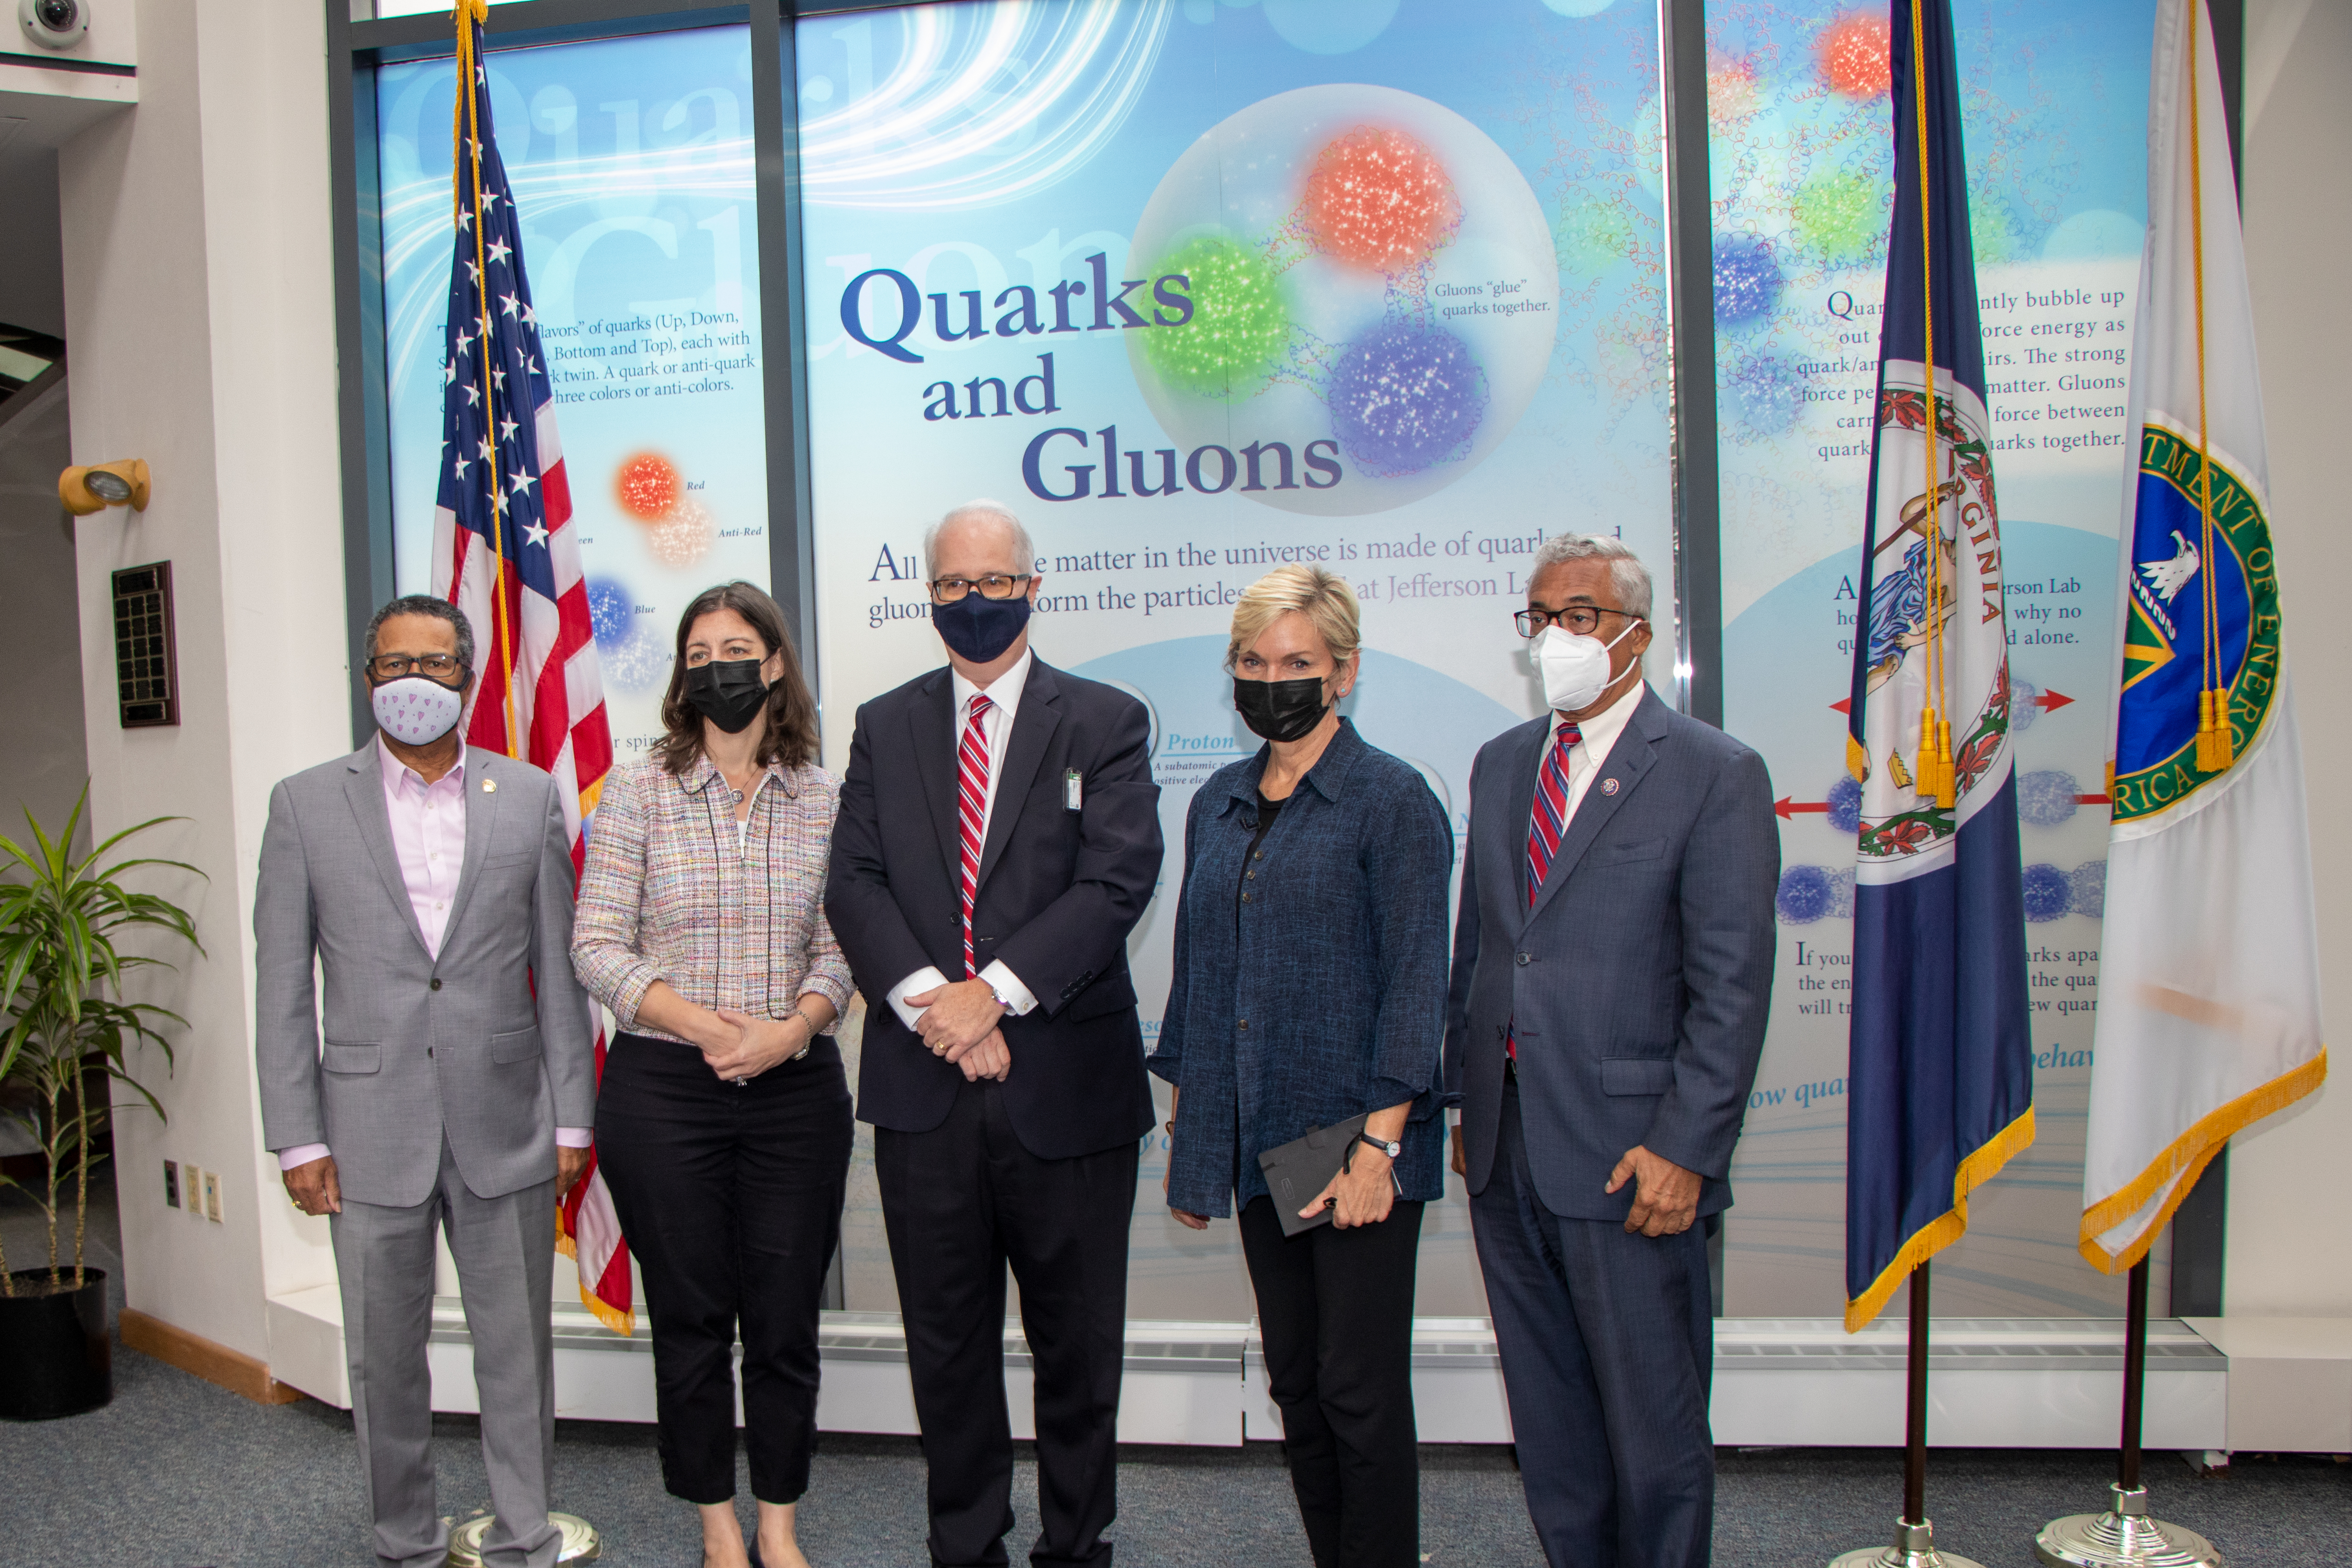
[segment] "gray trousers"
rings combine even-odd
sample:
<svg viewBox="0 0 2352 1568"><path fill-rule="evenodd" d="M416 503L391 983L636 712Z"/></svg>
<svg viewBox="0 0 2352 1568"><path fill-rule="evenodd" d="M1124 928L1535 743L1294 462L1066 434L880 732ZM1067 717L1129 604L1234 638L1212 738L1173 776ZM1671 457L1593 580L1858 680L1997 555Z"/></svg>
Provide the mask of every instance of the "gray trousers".
<svg viewBox="0 0 2352 1568"><path fill-rule="evenodd" d="M488 1568L552 1568L562 1538L547 1520L553 1431L551 1303L554 1201L552 1180L492 1199L478 1197L467 1187L445 1142L435 1188L422 1204L406 1208L345 1201L331 1226L341 1289L354 1422L373 1521L375 1554L383 1568L438 1568L447 1554L448 1528L438 1514L430 1447L432 1420L427 1349L434 1287L436 1230L445 1229L459 1275L474 1358L483 1451L497 1522L484 1544Z"/></svg>

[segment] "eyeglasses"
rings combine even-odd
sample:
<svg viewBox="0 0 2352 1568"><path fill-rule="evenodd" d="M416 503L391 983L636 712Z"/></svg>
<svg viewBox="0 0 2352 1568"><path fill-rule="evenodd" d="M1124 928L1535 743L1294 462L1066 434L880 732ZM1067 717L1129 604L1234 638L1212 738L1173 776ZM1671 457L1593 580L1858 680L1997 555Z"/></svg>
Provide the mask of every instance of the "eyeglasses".
<svg viewBox="0 0 2352 1568"><path fill-rule="evenodd" d="M1586 605L1575 605L1555 612L1534 607L1517 612L1513 616L1516 627L1523 637L1531 639L1539 637L1548 626L1557 625L1574 635L1591 635L1600 627L1601 616L1616 615L1636 621L1646 621L1647 617L1612 608Z"/></svg>
<svg viewBox="0 0 2352 1568"><path fill-rule="evenodd" d="M420 656L395 654L378 655L368 661L367 668L377 679L387 680L403 678L414 672L446 684L465 668L456 655L446 653L431 653Z"/></svg>
<svg viewBox="0 0 2352 1568"><path fill-rule="evenodd" d="M991 600L1005 600L1012 596L1033 579L1030 574L990 574L977 578L944 577L933 580L929 586L935 604L951 604L961 600L976 587L982 597Z"/></svg>

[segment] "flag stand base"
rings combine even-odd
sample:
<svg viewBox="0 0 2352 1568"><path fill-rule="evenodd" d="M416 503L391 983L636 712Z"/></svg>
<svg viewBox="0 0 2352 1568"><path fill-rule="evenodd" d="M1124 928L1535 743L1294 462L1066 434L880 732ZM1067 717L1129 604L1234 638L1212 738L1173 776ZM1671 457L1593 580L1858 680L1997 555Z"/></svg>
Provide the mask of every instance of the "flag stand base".
<svg viewBox="0 0 2352 1568"><path fill-rule="evenodd" d="M2224 1559L2206 1539L2182 1526L2160 1522L2148 1515L2146 1488L2129 1489L2111 1483L2111 1508L2105 1513L2070 1516L2050 1522L2035 1539L2036 1558L2050 1568L2222 1568Z"/></svg>
<svg viewBox="0 0 2352 1568"><path fill-rule="evenodd" d="M594 1528L578 1516L551 1510L547 1519L559 1531L558 1564L583 1563L596 1561L601 1555L601 1541ZM447 1568L482 1568L482 1544L496 1519L491 1513L480 1513L451 1529L446 1561Z"/></svg>
<svg viewBox="0 0 2352 1568"><path fill-rule="evenodd" d="M1857 1549L1832 1559L1828 1568L1981 1568L1974 1561L1936 1550L1933 1541L1932 1521L1924 1519L1916 1522L1898 1520L1893 1544L1882 1549Z"/></svg>

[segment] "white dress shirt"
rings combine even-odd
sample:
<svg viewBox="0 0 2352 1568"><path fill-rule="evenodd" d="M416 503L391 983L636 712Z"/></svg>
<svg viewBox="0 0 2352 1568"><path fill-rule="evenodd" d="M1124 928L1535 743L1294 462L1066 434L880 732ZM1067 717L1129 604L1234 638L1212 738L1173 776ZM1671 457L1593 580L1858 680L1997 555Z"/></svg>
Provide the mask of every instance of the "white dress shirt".
<svg viewBox="0 0 2352 1568"><path fill-rule="evenodd" d="M988 748L989 768L981 823L981 843L986 843L1003 766L1034 655L1026 649L1019 659L985 689L991 706L979 718ZM939 968L927 965L901 980L887 994L887 1000L908 1027L914 1029L926 1008L909 1006L906 997L950 984ZM993 961L981 971L979 977L989 983L1013 1016L1024 1016L1036 1006L1036 997L1002 961ZM960 754L964 731L971 720L972 699L983 691L959 671L950 670L954 704L950 736L951 747Z"/></svg>
<svg viewBox="0 0 2352 1568"><path fill-rule="evenodd" d="M467 820L466 750L461 742L455 765L432 784L389 752L379 732L377 748L393 847L412 908L429 954L437 959L463 867ZM325 1143L311 1143L279 1151L281 1171L289 1170L330 1154ZM561 1146L587 1148L593 1141L590 1128L559 1128L556 1140Z"/></svg>
<svg viewBox="0 0 2352 1568"><path fill-rule="evenodd" d="M1606 762L1646 689L1646 681L1637 679L1628 689L1601 711L1579 724L1580 741L1569 752L1570 782L1567 807L1562 825L1563 835L1572 821L1593 780ZM1548 741L1538 758L1538 781L1542 766L1557 739ZM1563 715L1551 714L1554 734Z"/></svg>

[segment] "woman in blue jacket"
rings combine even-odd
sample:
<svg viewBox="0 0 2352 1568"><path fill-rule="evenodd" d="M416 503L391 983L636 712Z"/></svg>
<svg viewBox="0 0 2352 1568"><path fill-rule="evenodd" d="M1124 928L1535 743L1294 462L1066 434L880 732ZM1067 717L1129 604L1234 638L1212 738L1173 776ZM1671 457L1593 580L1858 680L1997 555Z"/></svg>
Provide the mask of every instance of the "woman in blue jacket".
<svg viewBox="0 0 2352 1568"><path fill-rule="evenodd" d="M1415 1269L1423 1205L1443 1195L1443 1130L1437 1098L1446 983L1446 899L1454 839L1444 810L1413 766L1366 743L1336 709L1360 676L1360 610L1347 582L1319 568L1293 564L1266 574L1237 601L1227 658L1237 710L1266 745L1203 784L1188 811L1185 870L1174 935L1173 982L1151 1069L1172 1085L1168 1202L1181 1222L1198 1230L1238 1205L1240 1230L1258 1310L1271 1392L1284 1416L1286 1458L1318 1568L1380 1568L1418 1564L1418 1481L1410 1363ZM1346 1169L1300 1213L1328 1209L1330 1223L1286 1239L1258 1163L1261 1152L1369 1112Z"/></svg>

